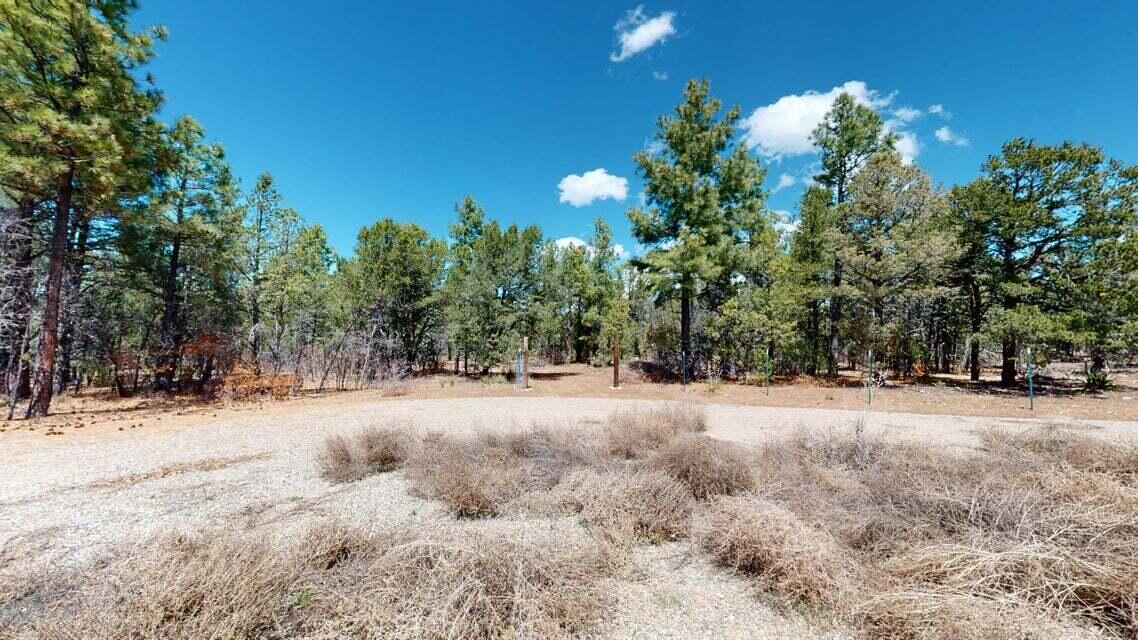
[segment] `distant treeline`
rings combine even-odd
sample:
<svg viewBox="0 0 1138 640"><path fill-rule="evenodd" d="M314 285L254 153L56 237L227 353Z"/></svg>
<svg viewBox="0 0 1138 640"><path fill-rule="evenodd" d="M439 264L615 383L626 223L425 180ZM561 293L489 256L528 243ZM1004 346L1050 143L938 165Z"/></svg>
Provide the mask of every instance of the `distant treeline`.
<svg viewBox="0 0 1138 640"><path fill-rule="evenodd" d="M612 342L674 375L744 377L771 363L781 373L831 374L873 359L897 375L969 370L975 380L985 362L999 363L1006 386L1022 374L1025 347L1042 360L1059 355L1086 359L1091 385L1104 385L1109 362L1133 356L1138 337L1138 168L1107 159L1094 145L1066 143L1052 147L1014 138L984 164L974 182L945 191L894 151L895 139L877 113L842 94L813 136L822 168L802 197L793 228L767 208L764 168L738 139L739 108L723 109L704 81L690 81L675 111L658 119L657 144L633 156L644 184L643 202L628 212L642 254L625 260L602 219L586 246L553 244L537 227L500 226L469 195L458 203L448 239L434 238L418 225L384 219L361 229L352 257L336 256L322 230L288 207L269 173L242 192L217 144L188 116L166 126L157 116L163 97L142 74L160 30L132 32L129 22L135 1L31 0L0 6L0 381L12 407L25 398L27 416L47 413L54 392L87 384L113 385L120 392L210 390L225 374L293 375L297 385L350 387L442 367L477 373L507 364L525 335L535 356L554 361L606 363Z"/></svg>

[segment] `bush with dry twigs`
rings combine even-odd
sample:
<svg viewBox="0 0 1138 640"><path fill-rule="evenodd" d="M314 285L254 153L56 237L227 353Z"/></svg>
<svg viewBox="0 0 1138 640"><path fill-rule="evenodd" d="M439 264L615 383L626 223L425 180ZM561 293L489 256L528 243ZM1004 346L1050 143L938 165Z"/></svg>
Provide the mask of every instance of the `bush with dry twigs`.
<svg viewBox="0 0 1138 640"><path fill-rule="evenodd" d="M756 496L722 496L714 500L710 506L705 530L701 536L702 545L722 565L757 576L765 588L794 603L815 607L832 607L849 603L862 580L857 565L849 553L828 532L812 527L786 508Z"/></svg>
<svg viewBox="0 0 1138 640"><path fill-rule="evenodd" d="M605 425L606 437L610 454L628 459L641 458L667 443L682 433L696 433L706 431L706 415L699 409L690 405L672 405L666 407L647 410L629 410L619 411L610 416Z"/></svg>
<svg viewBox="0 0 1138 640"><path fill-rule="evenodd" d="M628 543L636 541L656 543L685 537L689 530L693 503L690 492L685 486L662 472L646 469L631 471L612 470L599 472L591 469L581 469L571 473L559 484L554 493L554 499L563 513L578 514L584 524L599 531L609 540L620 543Z"/></svg>
<svg viewBox="0 0 1138 640"><path fill-rule="evenodd" d="M408 429L397 426L383 426L381 427L370 427L351 436L335 435L326 439L319 458L321 475L333 482L347 482L359 480L369 475L389 471L399 467L406 459L410 445Z"/></svg>
<svg viewBox="0 0 1138 640"><path fill-rule="evenodd" d="M867 636L896 638L1049 637L1045 634L1001 635L986 626L1003 615L1062 637L1087 631L1127 637L1138 634L1138 494L1133 481L1134 446L1053 429L984 433L979 451L953 451L932 446L886 441L856 429L819 435L804 434L764 446L758 451L760 480L755 495L715 501L705 545L722 564L755 573L772 590L794 600L838 603L850 623L860 623ZM808 551L787 542L809 539L810 553L833 559L836 550L856 563L862 593L857 597L823 566L810 567L792 559L790 581L779 581L786 571L771 557L799 558ZM780 567L772 580L767 566ZM746 549L763 550L747 557Z"/></svg>
<svg viewBox="0 0 1138 640"><path fill-rule="evenodd" d="M603 582L610 566L602 547L589 540L525 540L461 528L431 526L420 530L403 529L380 534L364 534L339 525L318 525L293 546L281 551L259 539L227 534L197 538L166 538L143 546L108 566L87 568L102 578L79 583L69 592L52 594L54 599L31 619L19 619L10 631L39 638L331 638L354 637L410 638L570 638L595 619L605 598Z"/></svg>
<svg viewBox="0 0 1138 640"><path fill-rule="evenodd" d="M661 447L650 460L650 465L687 485L696 498L705 500L717 495L733 495L752 489L755 485L755 475L751 459L741 446L701 435L684 434Z"/></svg>

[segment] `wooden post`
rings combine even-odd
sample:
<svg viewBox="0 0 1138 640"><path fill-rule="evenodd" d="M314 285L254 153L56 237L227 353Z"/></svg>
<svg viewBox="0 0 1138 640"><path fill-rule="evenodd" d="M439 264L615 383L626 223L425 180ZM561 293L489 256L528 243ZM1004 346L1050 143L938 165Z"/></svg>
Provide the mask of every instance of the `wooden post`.
<svg viewBox="0 0 1138 640"><path fill-rule="evenodd" d="M528 355L528 336L523 338L522 348L523 356L523 389L529 389L529 378Z"/></svg>
<svg viewBox="0 0 1138 640"><path fill-rule="evenodd" d="M620 364L620 346L619 341L614 341L612 346L613 368L613 382L612 389L620 389L620 378L619 374Z"/></svg>

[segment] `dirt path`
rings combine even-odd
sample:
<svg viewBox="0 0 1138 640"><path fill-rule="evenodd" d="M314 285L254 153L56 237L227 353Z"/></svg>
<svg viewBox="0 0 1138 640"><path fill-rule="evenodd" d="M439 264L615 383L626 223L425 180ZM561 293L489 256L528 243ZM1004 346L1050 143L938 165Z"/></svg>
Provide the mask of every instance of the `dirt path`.
<svg viewBox="0 0 1138 640"><path fill-rule="evenodd" d="M71 446L77 441L135 439L139 432L166 432L207 427L217 422L243 422L249 415L289 416L299 412L331 408L337 410L370 410L380 403L420 400L499 398L546 398L555 403L567 399L680 401L708 405L734 405L792 410L797 408L862 412L867 409L866 394L853 372L835 383L817 379L801 379L792 384L782 381L767 392L753 385L700 383L687 386L639 381L627 376L619 390L611 390L611 370L581 365L560 365L534 369L531 389L522 391L498 376L480 380L441 373L370 390L316 394L311 392L298 398L260 403L206 403L184 398L169 400L157 398L113 399L98 391L58 398L49 417L33 421L0 421L0 452L18 450L25 441L35 441L40 447ZM1046 420L1105 420L1138 422L1138 373L1117 374L1118 389L1095 395L1076 393L1065 387L1043 388L1032 411L1022 390L1000 390L995 384L972 389L963 378L945 376L931 384L892 384L874 393L872 410L883 413L1037 419Z"/></svg>

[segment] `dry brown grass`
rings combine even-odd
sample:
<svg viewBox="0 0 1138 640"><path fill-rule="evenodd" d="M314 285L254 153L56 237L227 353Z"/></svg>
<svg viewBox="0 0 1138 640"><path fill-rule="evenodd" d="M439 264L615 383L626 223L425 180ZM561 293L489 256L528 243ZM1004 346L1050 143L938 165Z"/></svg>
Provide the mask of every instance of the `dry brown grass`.
<svg viewBox="0 0 1138 640"><path fill-rule="evenodd" d="M359 480L372 474L390 471L398 467L407 459L410 436L407 429L399 426L372 426L349 437L338 435L329 437L325 441L319 458L321 473L325 478L333 482L349 482Z"/></svg>
<svg viewBox="0 0 1138 640"><path fill-rule="evenodd" d="M312 595L299 614L299 627L309 636L320 638L364 637L387 638L568 638L595 620L606 595L601 581L608 573L606 557L597 544L587 541L534 541L490 535L475 529L444 529L397 533L383 540L376 551L354 554L330 569L306 572L303 582Z"/></svg>
<svg viewBox="0 0 1138 640"><path fill-rule="evenodd" d="M706 431L706 416L702 410L694 406L685 404L656 409L634 411L628 410L615 412L604 425L610 454L627 459L641 458L683 433L696 433Z"/></svg>
<svg viewBox="0 0 1138 640"><path fill-rule="evenodd" d="M1051 429L1013 434L996 430L982 436L982 451L957 451L882 440L857 427L821 435L801 434L758 451L760 479L755 495L715 500L704 544L722 564L752 571L775 593L795 601L832 603L870 637L941 638L1068 637L1083 627L1123 638L1138 635L1138 489L1133 484L1133 447ZM856 572L836 571L842 557L855 562ZM1012 623L1038 632L1005 633ZM844 587L846 575L858 576L856 589ZM1003 631L991 625L1005 617L1010 621ZM803 558L812 555L825 559L815 566Z"/></svg>
<svg viewBox="0 0 1138 640"><path fill-rule="evenodd" d="M223 458L208 458L182 463L168 465L142 473L123 476L117 478L92 482L85 486L94 489L120 489L153 479L173 476L191 472L208 471L213 471L244 463L265 460L272 456L268 453L261 453Z"/></svg>
<svg viewBox="0 0 1138 640"><path fill-rule="evenodd" d="M277 553L263 540L222 536L206 538L168 537L140 546L106 566L94 566L78 574L92 574L70 582L66 591L52 593L42 605L41 615L26 623L32 636L45 639L98 638L248 638L265 636L273 626L281 602L287 597L295 580L296 571L287 557Z"/></svg>
<svg viewBox="0 0 1138 640"><path fill-rule="evenodd" d="M1073 640L1077 638L1103 638L1101 634L1076 626L1047 614L1027 604L1008 599L993 599L941 590L905 589L876 595L859 606L859 612L866 636L896 640L932 640L951 639L988 640Z"/></svg>
<svg viewBox="0 0 1138 640"><path fill-rule="evenodd" d="M371 535L327 524L283 549L247 536L171 538L80 571L42 574L32 583L0 579L0 634L22 632L37 637L503 638L572 636L585 630L605 601L604 585L633 543L655 543L692 536L717 563L753 580L765 596L874 639L1138 637L1138 491L1134 448L1059 429L984 433L980 450L953 450L884 440L858 425L821 434L798 434L751 451L695 434L704 427L699 411L681 408L643 414L619 413L600 426L538 427L519 432L486 432L466 437L378 429L326 442L322 463L350 478L403 464L412 493L440 501L461 519L516 514L574 517L580 527L563 520L526 528L530 538L490 534L497 522L445 522Z"/></svg>
<svg viewBox="0 0 1138 640"><path fill-rule="evenodd" d="M575 635L595 619L606 597L603 582L609 566L601 547L588 539L527 541L465 528L431 527L369 535L339 525L319 525L291 547L279 550L260 540L226 534L197 538L168 538L138 547L131 555L106 566L89 566L75 574L90 576L65 591L53 591L39 608L4 630L13 634L47 639L94 638L432 638L560 638Z"/></svg>
<svg viewBox="0 0 1138 640"><path fill-rule="evenodd" d="M703 545L721 565L757 576L765 588L792 603L815 607L833 607L849 603L863 580L848 550L844 550L828 532L809 526L787 508L755 496L721 496L711 504L707 520L707 529L701 536Z"/></svg>
<svg viewBox="0 0 1138 640"><path fill-rule="evenodd" d="M454 438L433 433L417 445L408 461L407 474L412 492L418 496L443 502L458 517L482 517L500 515L508 503L526 490L529 478L519 460L504 448L491 446L475 438Z"/></svg>
<svg viewBox="0 0 1138 640"><path fill-rule="evenodd" d="M558 486L553 496L563 513L578 514L583 524L601 533L608 540L623 544L636 541L656 543L685 537L689 530L693 503L690 493L685 486L659 471L645 469L634 471L613 470L600 472L588 468L571 472Z"/></svg>
<svg viewBox="0 0 1138 640"><path fill-rule="evenodd" d="M651 459L650 465L687 485L697 499L705 500L717 495L732 495L753 489L756 481L752 458L738 445L700 435L684 434L661 447Z"/></svg>

